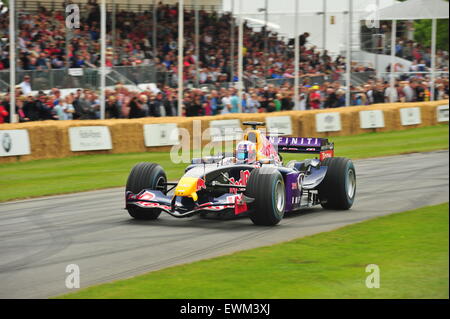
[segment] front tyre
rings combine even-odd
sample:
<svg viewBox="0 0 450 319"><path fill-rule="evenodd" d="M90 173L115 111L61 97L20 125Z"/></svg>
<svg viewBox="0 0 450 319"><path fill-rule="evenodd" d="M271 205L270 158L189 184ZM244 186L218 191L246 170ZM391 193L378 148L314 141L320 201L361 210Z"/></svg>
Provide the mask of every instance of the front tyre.
<svg viewBox="0 0 450 319"><path fill-rule="evenodd" d="M276 168L270 167L261 167L253 170L250 175L245 193L247 197L255 198L254 202L249 204L250 212L249 214L250 218L255 225L270 226L278 224L284 216L286 201L285 187L283 178L280 172Z"/></svg>
<svg viewBox="0 0 450 319"><path fill-rule="evenodd" d="M327 166L328 168L325 178L321 183L318 188L319 197L322 207L326 209L343 210L347 210L351 208L354 202L356 191L356 173L354 165L350 159L338 157L326 158L322 163L323 166Z"/></svg>
<svg viewBox="0 0 450 319"><path fill-rule="evenodd" d="M134 166L128 178L126 186L126 192L131 192L136 195L144 189L157 190L165 192L166 188L167 177L163 169L160 165L152 163L143 162ZM131 217L140 220L154 220L158 218L161 213L161 209L153 209L143 208L133 205L127 205L127 209Z"/></svg>

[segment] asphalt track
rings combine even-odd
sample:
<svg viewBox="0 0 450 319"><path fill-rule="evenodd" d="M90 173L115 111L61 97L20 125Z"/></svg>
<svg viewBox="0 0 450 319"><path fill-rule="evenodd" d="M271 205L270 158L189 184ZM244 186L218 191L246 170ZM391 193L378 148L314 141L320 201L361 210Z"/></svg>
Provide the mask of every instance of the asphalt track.
<svg viewBox="0 0 450 319"><path fill-rule="evenodd" d="M163 214L158 221L134 221L123 208L123 189L113 189L21 201L0 204L0 298L44 298L70 292L65 286L66 265L77 264L80 268L81 288L101 283L129 277L170 266L225 254L240 250L267 245L333 229L379 216L449 201L449 151L431 152L355 161L357 176L357 199L352 209L344 212L328 211L317 208L290 214L276 227L269 228L253 226L250 220L246 218L228 221L194 218L176 219Z"/></svg>

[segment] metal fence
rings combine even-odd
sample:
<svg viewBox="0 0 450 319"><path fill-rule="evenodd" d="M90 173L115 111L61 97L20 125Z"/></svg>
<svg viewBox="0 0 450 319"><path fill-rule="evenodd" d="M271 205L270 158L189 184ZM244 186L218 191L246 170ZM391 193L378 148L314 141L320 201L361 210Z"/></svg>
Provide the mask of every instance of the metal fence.
<svg viewBox="0 0 450 319"><path fill-rule="evenodd" d="M21 12L27 12L32 13L37 12L42 7L47 10L52 11L59 10L64 11L65 6L64 2L58 1L36 1L16 0L16 8ZM114 5L116 7L116 11L126 11L131 12L142 13L148 11L152 12L155 6L153 1L146 1L142 0L138 1L129 1L126 3L115 3L111 0L107 0L106 7L108 12L111 12ZM221 13L223 7L216 5L185 5L186 10L193 10L197 7L201 10L208 12L216 12ZM87 1L83 3L76 2L82 7L85 6Z"/></svg>
<svg viewBox="0 0 450 319"><path fill-rule="evenodd" d="M16 71L16 85L23 81L23 78L28 75L31 79L31 86L33 90L47 90L51 88L57 88L61 89L72 88L98 89L100 85L100 68L84 68L79 70L79 74L73 73L74 69L56 69L34 70L22 70ZM106 86L111 86L120 82L126 85L136 85L144 83L169 83L167 72L157 72L152 64L142 66L118 66L107 69L106 80ZM7 92L9 89L10 75L10 71L0 71L0 92Z"/></svg>
<svg viewBox="0 0 450 319"><path fill-rule="evenodd" d="M422 78L426 78L430 79L432 74L431 72L396 72L394 75L396 79L403 80L407 80L413 77L418 79ZM434 74L435 78L443 78L448 79L449 77L449 72L447 71L435 71ZM391 73L389 72L380 72L379 75L380 78L386 81L389 81L391 77Z"/></svg>
<svg viewBox="0 0 450 319"><path fill-rule="evenodd" d="M72 88L83 88L97 90L100 86L100 68L83 68L74 73L74 69L57 69L35 70L31 71L27 70L21 70L16 72L16 85L23 81L23 79L27 74L31 79L31 86L34 91L43 90L47 90L53 88L65 89ZM178 86L176 73L169 71L160 71L156 69L154 65L144 65L140 66L119 66L107 68L106 79L106 86L113 86L120 83L138 88L142 84L152 84L168 86L174 88ZM255 88L261 88L270 85L277 87L287 85L294 86L294 78L269 79L244 77L244 89ZM301 77L300 82L301 85L321 85L325 82L341 81L345 86L345 77L341 74L335 73L330 75L306 76ZM375 77L375 72L361 72L359 73L352 73L351 78L352 85L356 86L364 84L370 79ZM237 87L237 82L223 82L212 84L200 84L199 87L210 89ZM0 71L0 92L7 92L9 89L9 71ZM194 79L184 83L187 88L195 88L196 86Z"/></svg>

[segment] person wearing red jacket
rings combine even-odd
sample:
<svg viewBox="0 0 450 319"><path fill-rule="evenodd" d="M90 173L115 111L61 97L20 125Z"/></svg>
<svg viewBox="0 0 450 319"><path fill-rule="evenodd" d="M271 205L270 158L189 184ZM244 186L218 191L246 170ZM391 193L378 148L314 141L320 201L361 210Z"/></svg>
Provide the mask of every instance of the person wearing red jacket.
<svg viewBox="0 0 450 319"><path fill-rule="evenodd" d="M0 124L5 123L5 121L8 117L9 116L9 112L5 109L3 105L0 104Z"/></svg>

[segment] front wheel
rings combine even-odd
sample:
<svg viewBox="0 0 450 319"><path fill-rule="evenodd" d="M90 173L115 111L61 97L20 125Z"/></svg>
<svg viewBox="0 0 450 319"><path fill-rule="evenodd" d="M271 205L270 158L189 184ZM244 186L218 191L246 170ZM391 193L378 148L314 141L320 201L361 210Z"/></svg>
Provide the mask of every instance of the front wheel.
<svg viewBox="0 0 450 319"><path fill-rule="evenodd" d="M165 191L166 187L167 178L163 169L160 165L152 163L143 162L134 166L128 178L126 186L126 192L132 192L133 194L137 194L145 189ZM154 220L158 218L161 213L161 209L155 209L143 208L133 205L127 205L127 209L131 217L140 220Z"/></svg>
<svg viewBox="0 0 450 319"><path fill-rule="evenodd" d="M350 159L338 157L326 158L321 164L328 167L325 178L321 183L318 188L319 197L322 207L326 209L347 210L353 205L356 193L356 173L354 165Z"/></svg>
<svg viewBox="0 0 450 319"><path fill-rule="evenodd" d="M278 224L284 216L286 201L285 187L283 178L280 172L276 168L270 167L261 167L253 170L250 175L245 193L246 196L254 199L253 203L249 204L250 212L249 214L250 218L255 225L272 226Z"/></svg>

